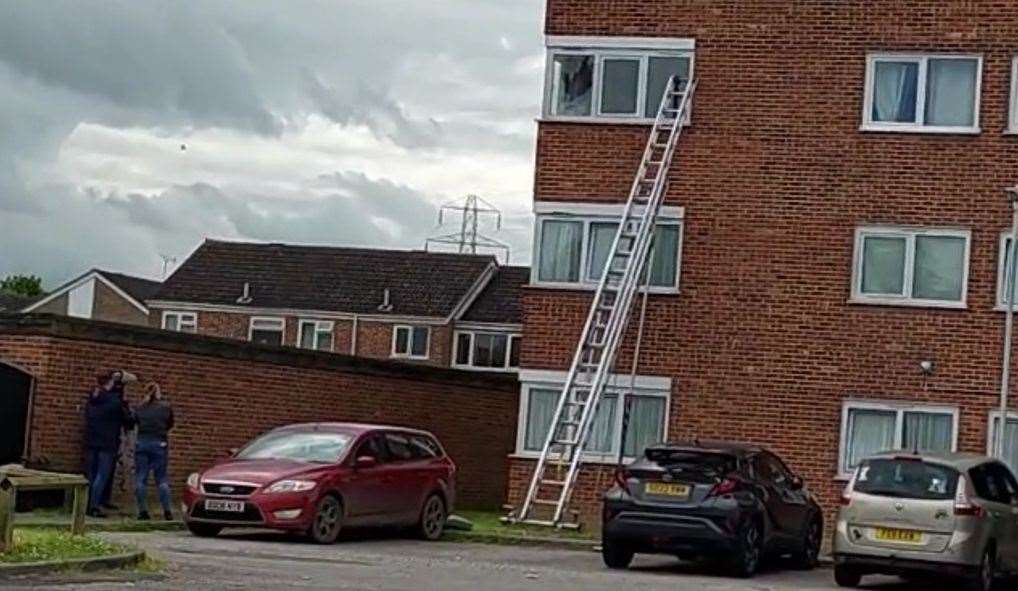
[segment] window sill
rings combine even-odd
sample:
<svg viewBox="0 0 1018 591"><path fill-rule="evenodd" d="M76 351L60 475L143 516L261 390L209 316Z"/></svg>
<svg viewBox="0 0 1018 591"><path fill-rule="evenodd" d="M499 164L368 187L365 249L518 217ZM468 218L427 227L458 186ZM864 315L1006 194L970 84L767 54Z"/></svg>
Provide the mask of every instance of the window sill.
<svg viewBox="0 0 1018 591"><path fill-rule="evenodd" d="M417 356L395 355L391 355L390 359L394 360L409 361L426 361L431 358L428 356Z"/></svg>
<svg viewBox="0 0 1018 591"><path fill-rule="evenodd" d="M609 454L583 454L581 463L586 464L593 464L609 466L616 466L618 463L618 456ZM539 461L541 452L522 451L515 451L507 456L511 459ZM625 457L622 462L630 462L635 461L636 457Z"/></svg>
<svg viewBox="0 0 1018 591"><path fill-rule="evenodd" d="M1018 128L1008 128L1008 129L1003 130L1002 135L1007 136L1018 136Z"/></svg>
<svg viewBox="0 0 1018 591"><path fill-rule="evenodd" d="M468 371L492 373L519 373L519 367L504 368L482 367L478 367L470 365L458 364L455 363L450 366L454 369Z"/></svg>
<svg viewBox="0 0 1018 591"><path fill-rule="evenodd" d="M890 298L869 298L853 297L847 300L847 303L851 305L884 306L937 309L960 310L968 310L967 302L947 302L916 300L910 300Z"/></svg>
<svg viewBox="0 0 1018 591"><path fill-rule="evenodd" d="M981 127L949 127L927 126L888 126L873 124L863 124L859 129L863 132L892 133L920 134L943 135L978 135L982 133Z"/></svg>
<svg viewBox="0 0 1018 591"><path fill-rule="evenodd" d="M597 288L597 284L561 283L539 282L531 282L524 287L552 290L581 291L595 292ZM677 288L653 287L648 290L651 295L679 295L682 291ZM643 293L644 289L640 288L639 293Z"/></svg>
<svg viewBox="0 0 1018 591"><path fill-rule="evenodd" d="M577 123L588 124L613 125L652 126L655 122L655 118L619 117L591 116L540 116L534 120L539 123L569 123L573 124ZM684 124L684 127L690 127L691 123L687 120Z"/></svg>

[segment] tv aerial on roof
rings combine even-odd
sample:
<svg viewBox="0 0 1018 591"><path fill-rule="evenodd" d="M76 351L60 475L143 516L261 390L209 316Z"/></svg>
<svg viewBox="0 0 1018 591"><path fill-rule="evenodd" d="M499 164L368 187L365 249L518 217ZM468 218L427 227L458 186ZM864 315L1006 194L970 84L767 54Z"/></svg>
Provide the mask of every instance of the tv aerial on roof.
<svg viewBox="0 0 1018 591"><path fill-rule="evenodd" d="M502 215L499 210L479 196L470 193L463 201L452 201L442 205L439 211L439 226L443 225L446 211L454 212L460 216L460 228L458 232L429 237L425 242L425 251L429 251L432 244L449 244L458 246L458 252L462 254L477 254L479 248L484 249L496 249L504 252L506 264L510 258L510 247L505 243L479 233L478 227L481 216L496 216L496 231L501 229Z"/></svg>

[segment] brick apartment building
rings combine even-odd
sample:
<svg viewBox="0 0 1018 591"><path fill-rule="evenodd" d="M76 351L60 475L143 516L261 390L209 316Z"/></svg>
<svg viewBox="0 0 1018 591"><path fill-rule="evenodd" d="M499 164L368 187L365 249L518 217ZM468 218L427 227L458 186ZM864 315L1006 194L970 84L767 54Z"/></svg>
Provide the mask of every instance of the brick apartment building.
<svg viewBox="0 0 1018 591"><path fill-rule="evenodd" d="M216 241L206 239L147 302L152 311L150 325L164 329L375 358L482 371L514 372L518 366L522 325L519 287L529 279L528 268L499 265L493 256L410 251Z"/></svg>
<svg viewBox="0 0 1018 591"><path fill-rule="evenodd" d="M530 283L523 291L524 324L518 437L510 469L509 502L520 503L583 325L590 298L646 142L654 106L670 74L689 74L700 81L689 125L676 153L651 268L652 287L626 456L657 439L722 438L758 442L781 454L819 496L830 516L850 468L865 454L896 446L986 452L998 395L1003 325L1001 272L1010 214L1003 189L1018 182L1018 4L1010 2L842 2L755 0L547 0L547 67L543 111L539 119L534 193L535 249ZM573 506L593 517L617 457L621 421L619 390L608 394L597 414ZM1006 423L1011 461L1018 467L1017 414ZM631 333L617 366L629 370L633 338Z"/></svg>

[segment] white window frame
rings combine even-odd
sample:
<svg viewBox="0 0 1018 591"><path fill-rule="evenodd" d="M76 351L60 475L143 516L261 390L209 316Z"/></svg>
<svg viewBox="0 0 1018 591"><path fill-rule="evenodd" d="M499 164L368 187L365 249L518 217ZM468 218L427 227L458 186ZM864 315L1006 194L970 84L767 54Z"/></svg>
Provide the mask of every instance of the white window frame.
<svg viewBox="0 0 1018 591"><path fill-rule="evenodd" d="M430 358L430 348L432 332L430 326L423 325L398 324L393 326L391 349L391 357L401 359L419 359L421 360ZM412 355L413 330L422 329L426 331L426 348L424 355ZM396 349L397 339L397 335L400 330L408 330L407 349L406 353L398 353Z"/></svg>
<svg viewBox="0 0 1018 591"><path fill-rule="evenodd" d="M862 122L861 131L920 133L972 134L981 133L980 122L983 58L982 54L928 53L871 53L867 55L866 64ZM977 71L974 101L974 114L972 126L958 126L928 125L924 124L928 65L930 59L977 59ZM872 119L872 111L874 96L874 84L876 63L889 62L914 62L918 64L916 102L916 122L879 122Z"/></svg>
<svg viewBox="0 0 1018 591"><path fill-rule="evenodd" d="M967 300L971 247L971 231L966 229L909 227L903 226L859 226L855 231L851 284L851 294L850 303L865 304L960 309L967 309ZM961 299L957 301L922 299L912 297L914 282L915 243L918 236L939 236L965 239ZM864 254L863 248L865 238L902 238L906 240L903 293L899 296L884 294L871 295L863 293L862 289Z"/></svg>
<svg viewBox="0 0 1018 591"><path fill-rule="evenodd" d="M529 414L529 405L531 390L556 390L561 392L563 383L522 382L517 429L517 439L514 457L529 459L540 459L541 450L526 450L527 421ZM597 452L583 451L582 461L589 463L617 464L619 451L618 447L623 419L623 405L629 388L622 381L616 380L617 384L606 389L606 393L617 395L619 406L616 413L611 449L606 452ZM667 441L668 437L671 412L671 389L638 387L631 390L635 395L641 397L656 397L665 399L661 429L662 439ZM636 456L625 456L624 461L634 461ZM627 380L628 376L621 379Z"/></svg>
<svg viewBox="0 0 1018 591"><path fill-rule="evenodd" d="M695 53L687 40L674 40L674 49L659 45L654 48L645 48L629 45L634 39L619 39L618 45L610 46L600 42L593 46L592 40L579 40L592 44L588 46L549 47L546 56L544 104L542 111L544 118L548 120L576 122L627 123L648 124L654 122L657 112L645 114L646 96L650 57L688 58L690 80L695 74ZM559 81L554 74L554 59L560 55L589 55L594 57L591 99L591 110L589 115L560 115L556 112ZM626 59L637 59L639 63L637 98L637 112L631 115L623 114L603 114L601 108L603 72L605 59ZM684 125L690 124L691 107L688 111Z"/></svg>
<svg viewBox="0 0 1018 591"><path fill-rule="evenodd" d="M453 338L452 367L474 371L501 372L511 372L518 371L519 367L510 365L512 346L513 342L522 339L522 334L496 331L474 330L455 330ZM506 360L502 367L480 367L474 366L474 338L479 334L498 336L507 336ZM458 364L460 341L459 337L464 335L469 336L468 360L466 364Z"/></svg>
<svg viewBox="0 0 1018 591"><path fill-rule="evenodd" d="M948 414L952 416L952 453L958 450L959 422L960 415L958 406L921 404L910 402L885 402L861 399L844 400L842 405L838 463L838 479L848 480L853 472L847 467L849 414L853 410L868 410L890 412L896 412L895 437L895 443L892 449L899 449L902 444L904 428L904 414L911 412L915 413Z"/></svg>
<svg viewBox="0 0 1018 591"><path fill-rule="evenodd" d="M1009 101L1009 112L1008 127L1005 133L1014 134L1018 134L1018 55L1012 57L1011 68L1010 94Z"/></svg>
<svg viewBox="0 0 1018 591"><path fill-rule="evenodd" d="M1005 231L1000 233L998 245L998 256L995 311L1006 311L1007 307L1005 302L1006 276L1007 271L1006 266L1006 246L1007 242L1011 237L1011 231ZM1015 294L1018 301L1018 289ZM1018 309L1018 305L1014 305L1015 309Z"/></svg>
<svg viewBox="0 0 1018 591"><path fill-rule="evenodd" d="M335 336L334 331L335 325L333 321L310 319L300 319L298 323L298 330L297 332L295 346L299 348L304 348L302 344L302 336L304 327L309 325L314 326L314 347L306 350L326 351L331 352L335 350ZM322 333L327 333L331 338L331 346L327 349L319 348L319 340Z"/></svg>
<svg viewBox="0 0 1018 591"><path fill-rule="evenodd" d="M574 289L596 289L599 280L589 280L589 270L591 226L598 223L620 224L621 216L605 216L597 215L587 216L553 213L537 214L535 221L535 230L534 263L531 269L531 285L544 287ZM545 281L540 280L540 250L543 239L544 221L580 222L583 227L580 248L579 278L577 282ZM685 230L683 218L660 217L656 224L658 226L677 226L679 231L679 241L676 255L675 286L649 286L649 294L676 294L680 292L683 244L685 240Z"/></svg>
<svg viewBox="0 0 1018 591"><path fill-rule="evenodd" d="M249 321L248 341L253 343L253 334L256 322L270 322L278 324L281 335L280 346L285 345L286 331L286 323L285 318L281 317L267 316L252 316ZM269 329L261 328L258 330L271 330Z"/></svg>
<svg viewBox="0 0 1018 591"><path fill-rule="evenodd" d="M988 414L987 420L986 443L986 456L995 457L995 451L996 443L994 435L994 422L1000 418L1001 414L999 410L991 410ZM1006 422L1018 422L1018 412L1008 410Z"/></svg>
<svg viewBox="0 0 1018 591"><path fill-rule="evenodd" d="M174 332L180 332L192 334L197 333L197 313L184 311L168 310L161 313L161 328L165 330L170 330L167 326L167 321L168 317L177 316L177 328ZM185 330L182 328L186 325L190 326L190 330Z"/></svg>

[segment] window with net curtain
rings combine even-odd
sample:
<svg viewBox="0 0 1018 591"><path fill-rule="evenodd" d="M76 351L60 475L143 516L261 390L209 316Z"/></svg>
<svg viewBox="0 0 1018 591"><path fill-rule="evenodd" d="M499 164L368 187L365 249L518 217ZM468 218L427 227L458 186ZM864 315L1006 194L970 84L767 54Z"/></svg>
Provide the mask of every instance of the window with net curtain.
<svg viewBox="0 0 1018 591"><path fill-rule="evenodd" d="M629 426L626 435L625 456L633 456L642 452L646 447L663 439L665 414L665 398L661 397L636 395L632 397ZM541 451L554 417L561 390L532 388L529 392L524 448L529 451ZM586 447L586 452L605 454L616 453L621 435L619 431L620 425L618 413L622 412L619 394L607 392L602 398L593 423Z"/></svg>
<svg viewBox="0 0 1018 591"><path fill-rule="evenodd" d="M1002 455L1005 462L1013 471L1018 472L1018 417L1013 416L1009 416L1005 422L1004 447L1004 452ZM998 415L993 417L990 432L989 446L988 453L993 453L996 445L1000 424L1000 417Z"/></svg>
<svg viewBox="0 0 1018 591"><path fill-rule="evenodd" d="M921 234L896 236L868 235L863 233L863 242L859 289L861 296L876 296L905 297L920 300L956 302L963 300L967 239L960 236L928 235ZM906 268L911 257L911 269Z"/></svg>
<svg viewBox="0 0 1018 591"><path fill-rule="evenodd" d="M979 60L974 58L929 58L880 59L873 62L871 121L877 124L910 124L924 126L959 127L974 127L976 122L976 90L979 72ZM925 101L920 103L920 94L925 94Z"/></svg>
<svg viewBox="0 0 1018 591"><path fill-rule="evenodd" d="M851 470L858 466L862 459L877 453L896 449L915 450L922 452L948 452L952 450L954 438L954 419L952 414L946 413L889 409L863 408L849 408L846 433L844 465L846 469Z"/></svg>
<svg viewBox="0 0 1018 591"><path fill-rule="evenodd" d="M678 247L680 240L681 227L676 224L660 224L656 226L650 261L650 285L657 287L676 287L677 269ZM619 224L612 222L595 222L590 225L590 243L588 256L587 277L589 281L598 281L603 274Z"/></svg>
<svg viewBox="0 0 1018 591"><path fill-rule="evenodd" d="M544 220L541 226L541 236L538 271L538 277L540 281L553 282L575 282L579 280L581 250L583 235L583 223L578 221Z"/></svg>

